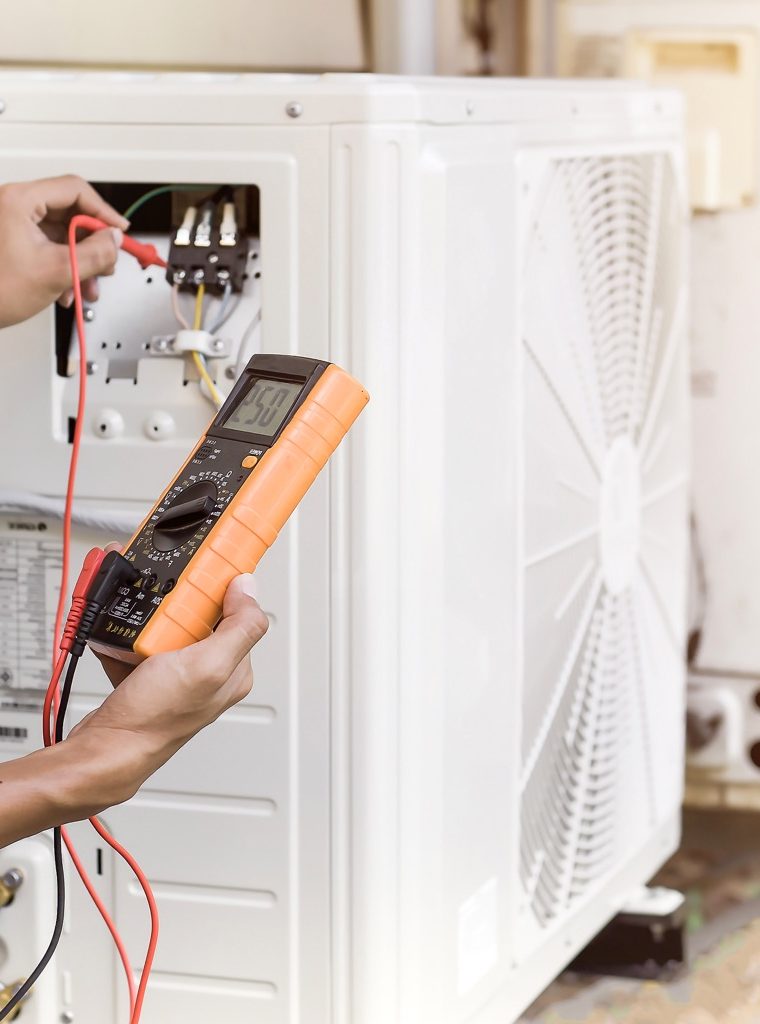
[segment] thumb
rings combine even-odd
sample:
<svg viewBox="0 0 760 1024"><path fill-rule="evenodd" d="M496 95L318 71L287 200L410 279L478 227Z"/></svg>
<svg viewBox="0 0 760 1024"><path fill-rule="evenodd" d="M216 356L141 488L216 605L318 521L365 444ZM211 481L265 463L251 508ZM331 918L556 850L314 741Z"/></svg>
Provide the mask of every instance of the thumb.
<svg viewBox="0 0 760 1024"><path fill-rule="evenodd" d="M99 276L110 275L114 272L119 251L123 237L123 232L117 228L110 228L95 232L77 244L76 249L80 280Z"/></svg>
<svg viewBox="0 0 760 1024"><path fill-rule="evenodd" d="M259 618L264 615L256 599L257 591L257 581L252 573L247 573L238 576L231 581L226 592L223 605L222 623L226 619L240 615L249 616L254 613Z"/></svg>

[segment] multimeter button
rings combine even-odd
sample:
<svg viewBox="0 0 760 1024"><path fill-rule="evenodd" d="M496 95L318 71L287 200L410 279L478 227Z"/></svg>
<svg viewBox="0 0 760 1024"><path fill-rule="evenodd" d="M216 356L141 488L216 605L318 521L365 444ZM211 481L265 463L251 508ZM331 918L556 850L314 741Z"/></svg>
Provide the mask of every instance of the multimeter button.
<svg viewBox="0 0 760 1024"><path fill-rule="evenodd" d="M241 467L244 469L250 469L256 466L258 462L258 457L253 455L249 455L244 458L241 463Z"/></svg>

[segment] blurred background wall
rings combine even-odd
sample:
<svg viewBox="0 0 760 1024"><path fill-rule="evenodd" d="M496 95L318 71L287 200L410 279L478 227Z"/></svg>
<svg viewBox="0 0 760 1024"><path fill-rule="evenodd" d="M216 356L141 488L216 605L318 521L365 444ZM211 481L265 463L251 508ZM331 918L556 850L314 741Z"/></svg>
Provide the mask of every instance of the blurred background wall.
<svg viewBox="0 0 760 1024"><path fill-rule="evenodd" d="M115 0L26 0L7 11L0 36L1 64L149 68L315 71L373 71L414 74L519 74L526 62L524 40L529 0L267 0L230 0L216 8L200 0L135 0L127 7Z"/></svg>

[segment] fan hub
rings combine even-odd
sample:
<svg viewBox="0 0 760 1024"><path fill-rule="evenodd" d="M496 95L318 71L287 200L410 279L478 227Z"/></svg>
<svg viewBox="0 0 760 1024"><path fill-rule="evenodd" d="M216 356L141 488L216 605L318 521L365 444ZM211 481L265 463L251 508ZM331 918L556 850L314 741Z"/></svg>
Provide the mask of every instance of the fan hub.
<svg viewBox="0 0 760 1024"><path fill-rule="evenodd" d="M600 503L600 555L605 586L613 594L619 594L629 586L633 577L639 554L641 527L641 469L638 451L628 437L618 437L608 450L603 466Z"/></svg>

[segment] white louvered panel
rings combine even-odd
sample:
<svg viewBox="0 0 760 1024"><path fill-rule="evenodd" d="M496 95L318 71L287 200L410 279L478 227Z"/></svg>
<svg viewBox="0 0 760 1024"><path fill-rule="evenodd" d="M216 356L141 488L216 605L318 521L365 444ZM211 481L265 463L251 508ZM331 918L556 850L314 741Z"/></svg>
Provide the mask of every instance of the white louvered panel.
<svg viewBox="0 0 760 1024"><path fill-rule="evenodd" d="M681 701L678 637L681 631L686 480L681 352L682 300L672 279L675 190L669 165L661 155L622 155L549 160L524 271L524 475L523 628L525 676L522 707L521 867L525 914L535 943L546 930L558 928L599 888L631 850L643 845L658 819L654 756L660 721L672 722Z"/></svg>

